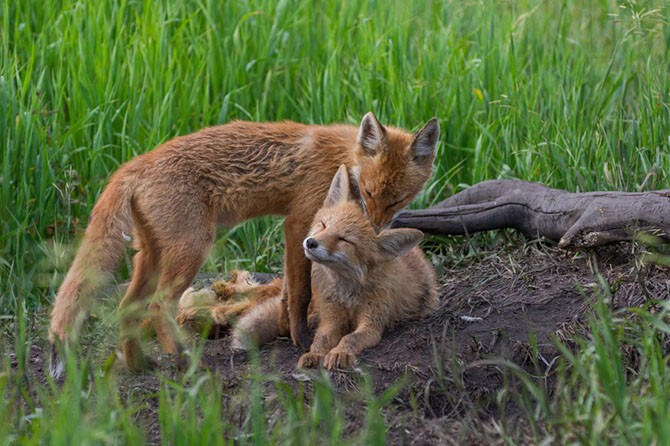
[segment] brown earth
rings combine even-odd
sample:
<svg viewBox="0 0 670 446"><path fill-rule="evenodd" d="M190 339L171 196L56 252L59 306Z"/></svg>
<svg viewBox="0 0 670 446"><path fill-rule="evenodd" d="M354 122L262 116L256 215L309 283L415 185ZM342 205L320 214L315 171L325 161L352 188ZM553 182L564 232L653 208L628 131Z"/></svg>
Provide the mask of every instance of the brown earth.
<svg viewBox="0 0 670 446"><path fill-rule="evenodd" d="M432 317L400 326L386 333L379 345L363 353L356 369L330 373L331 381L342 395L355 402L363 370L370 375L376 395L403 379L400 391L382 411L388 427L388 436L391 444L503 444L499 429L522 443L528 441L528 428L518 395L521 386L503 360L509 360L535 376L545 378L550 388L558 356L557 339L572 347L572 339L586 330L585 323L595 298L603 297L603 283L613 291L611 305L615 308L643 305L649 298L666 299L670 291L667 269L640 263L640 245L626 243L583 252L568 252L540 244L523 244L509 239L499 249L477 252L473 247L468 254L432 255L441 276L441 305ZM218 339L205 342L204 359L232 395L245 389L250 362L245 354L232 354L227 335ZM294 370L301 351L287 339L280 339L260 349L260 363L264 371L309 394L312 385L305 375ZM151 442L160 442L157 395L159 381L155 374L135 375L120 373L121 394L146 397L146 403L137 416ZM91 341L89 347L103 359L113 349L115 327L108 323L105 329L90 331L106 338L105 342ZM361 406L353 403L347 411L348 431L355 432L364 422ZM46 355L38 345L32 349L30 364L36 377L42 376ZM159 374L175 374L170 358L161 358ZM274 398L272 384L264 388L270 406ZM437 244L427 249L443 250L445 245Z"/></svg>

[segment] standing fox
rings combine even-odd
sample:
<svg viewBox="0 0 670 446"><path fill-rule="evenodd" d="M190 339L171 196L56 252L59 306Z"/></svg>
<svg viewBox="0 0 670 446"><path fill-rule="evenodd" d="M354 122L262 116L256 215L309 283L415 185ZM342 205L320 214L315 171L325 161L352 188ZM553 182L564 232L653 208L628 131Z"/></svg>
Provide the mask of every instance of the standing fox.
<svg viewBox="0 0 670 446"><path fill-rule="evenodd" d="M352 169L373 225L377 228L389 223L395 213L408 204L431 175L439 132L438 121L434 118L413 136L400 129L383 127L371 112L364 116L359 128L347 125L316 126L291 122L271 123L234 122L172 139L152 151L134 158L119 168L112 176L94 208L80 247L72 265L56 296L49 331L49 341L67 344L77 333L89 300L100 286L111 277L121 260L127 243L132 240L136 250L131 283L120 304L120 341L125 363L131 370L141 370L152 364L142 351L138 327L145 309L165 353L174 354L181 366L183 348L174 319L178 299L191 283L205 259L214 240L218 225L232 226L248 218L271 214L286 215L284 226L286 243L284 269L285 279L282 293L289 307L283 306L281 324L289 329L293 342L307 349L310 341L306 318L310 295L310 263L303 253L301 243L328 190L331 179L341 163ZM52 375L60 374L62 362L52 362Z"/></svg>
<svg viewBox="0 0 670 446"><path fill-rule="evenodd" d="M335 176L322 209L316 214L312 227L303 243L304 254L312 261L312 286L313 298L310 305L310 325L317 325L316 335L309 351L300 358L298 367L316 367L323 364L329 369L350 367L363 350L378 344L384 331L397 322L419 318L433 312L438 304L435 272L417 245L423 237L422 232L414 229L386 229L377 234L365 215L357 190L351 185L346 166L342 165ZM233 348L245 348L249 343L262 344L283 333L279 321L281 309L281 296L268 297L268 290L279 290L277 283L256 287L257 295L247 298L252 307L245 309L236 326L232 342ZM215 305L208 309L215 323L227 323L219 317L241 308L242 302ZM189 309L180 310L181 321L189 320Z"/></svg>

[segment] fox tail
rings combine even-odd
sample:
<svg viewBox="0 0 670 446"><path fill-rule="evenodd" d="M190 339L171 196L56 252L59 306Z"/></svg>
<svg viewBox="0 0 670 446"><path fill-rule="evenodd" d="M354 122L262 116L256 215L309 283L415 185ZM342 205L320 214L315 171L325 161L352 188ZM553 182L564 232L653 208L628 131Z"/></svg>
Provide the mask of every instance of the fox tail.
<svg viewBox="0 0 670 446"><path fill-rule="evenodd" d="M91 298L96 292L113 278L113 274L122 259L133 230L132 189L129 184L113 180L105 189L94 208L82 241L71 267L57 293L52 311L49 332L49 341L53 344L57 341L67 345L78 334Z"/></svg>

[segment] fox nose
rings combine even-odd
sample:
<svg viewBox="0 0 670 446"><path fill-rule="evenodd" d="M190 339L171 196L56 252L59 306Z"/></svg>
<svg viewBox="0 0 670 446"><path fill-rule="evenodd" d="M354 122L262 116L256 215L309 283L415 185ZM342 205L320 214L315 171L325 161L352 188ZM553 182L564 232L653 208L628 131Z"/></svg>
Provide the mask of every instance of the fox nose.
<svg viewBox="0 0 670 446"><path fill-rule="evenodd" d="M378 233L388 225L385 225L383 220L381 218L373 222L372 225L376 233Z"/></svg>
<svg viewBox="0 0 670 446"><path fill-rule="evenodd" d="M304 242L304 247L307 249L314 249L318 247L319 246L318 241L311 237L308 237Z"/></svg>
<svg viewBox="0 0 670 446"><path fill-rule="evenodd" d="M383 214L375 212L371 216L370 220L374 229L375 229L375 232L379 232L385 225L385 217Z"/></svg>
<svg viewBox="0 0 670 446"><path fill-rule="evenodd" d="M390 223L380 224L374 224L373 227L375 231L375 233L379 234L382 230L390 228L392 222L388 222Z"/></svg>

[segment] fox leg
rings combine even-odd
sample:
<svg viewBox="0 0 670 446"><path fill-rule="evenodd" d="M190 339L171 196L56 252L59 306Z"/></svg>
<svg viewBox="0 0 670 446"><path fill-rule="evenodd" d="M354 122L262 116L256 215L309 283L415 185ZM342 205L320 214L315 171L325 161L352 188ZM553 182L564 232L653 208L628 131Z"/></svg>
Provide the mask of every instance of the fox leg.
<svg viewBox="0 0 670 446"><path fill-rule="evenodd" d="M327 353L340 342L347 329L346 325L347 317L341 309L333 308L322 308L319 316L321 321L318 327L312 344L309 352L302 355L298 363L298 368L312 368L317 367L322 364Z"/></svg>
<svg viewBox="0 0 670 446"><path fill-rule="evenodd" d="M138 371L152 366L152 362L143 352L139 340L138 324L141 319L146 307L145 300L152 294L156 287L157 259L146 248L134 255L134 262L133 275L129 287L119 305L120 315L120 322L121 342L124 359L127 366L130 370Z"/></svg>
<svg viewBox="0 0 670 446"><path fill-rule="evenodd" d="M192 283L204 259L206 250L196 245L174 245L161 252L161 265L156 292L149 306L150 318L163 351L168 354L175 354L178 368L184 368L183 357L184 349L178 327L175 321L179 299L183 293Z"/></svg>
<svg viewBox="0 0 670 446"><path fill-rule="evenodd" d="M382 328L368 320L360 324L355 331L341 338L337 346L328 352L324 359L324 366L328 369L347 368L353 365L358 355L365 349L376 345L380 342L383 330Z"/></svg>
<svg viewBox="0 0 670 446"><path fill-rule="evenodd" d="M179 304L176 319L177 324L181 327L187 326L190 330L209 337L213 336L217 338L231 326L231 322L235 320L237 313L244 311L248 305L242 308L245 302L241 302L233 303L227 302L200 306L182 307Z"/></svg>
<svg viewBox="0 0 670 446"><path fill-rule="evenodd" d="M311 263L304 255L302 243L309 229L309 222L305 222L303 218L297 217L287 217L284 224L285 238L286 243L284 268L285 270L284 285L282 293L282 305L283 309L280 313L280 330L285 332L287 313L291 337L294 343L307 350L311 343L311 338L307 323L307 311L311 296Z"/></svg>
<svg viewBox="0 0 670 446"><path fill-rule="evenodd" d="M229 323L231 319L236 319L245 314L253 308L263 304L267 301L278 297L282 291L282 281L278 278L269 283L258 285L245 292L246 298L236 302L228 302L223 304L212 306L211 312L215 324L225 325Z"/></svg>
<svg viewBox="0 0 670 446"><path fill-rule="evenodd" d="M277 278L266 284L252 285L245 284L221 302L204 305L192 304L194 305L183 306L183 296L180 300L177 321L180 326L189 325L193 330L201 332L208 328L216 333L229 327L249 312L271 300L277 300L277 309L274 313L275 319L264 323L264 328L277 326L281 305L279 305L282 288L282 280ZM277 333L273 338L283 333ZM283 335L288 334L288 329ZM226 289L234 289L232 286Z"/></svg>
<svg viewBox="0 0 670 446"><path fill-rule="evenodd" d="M231 319L239 318L242 315L255 305L252 301L248 300L213 307L211 313L214 323L221 325L226 325L230 323Z"/></svg>
<svg viewBox="0 0 670 446"><path fill-rule="evenodd" d="M204 327L208 325L212 328L216 326L222 327L226 327L230 325L232 321L244 314L255 305L250 301L246 299L238 302L226 302L217 304L202 306L196 306L188 308L180 308L178 312L176 320L182 326L188 323L195 323L195 327Z"/></svg>

